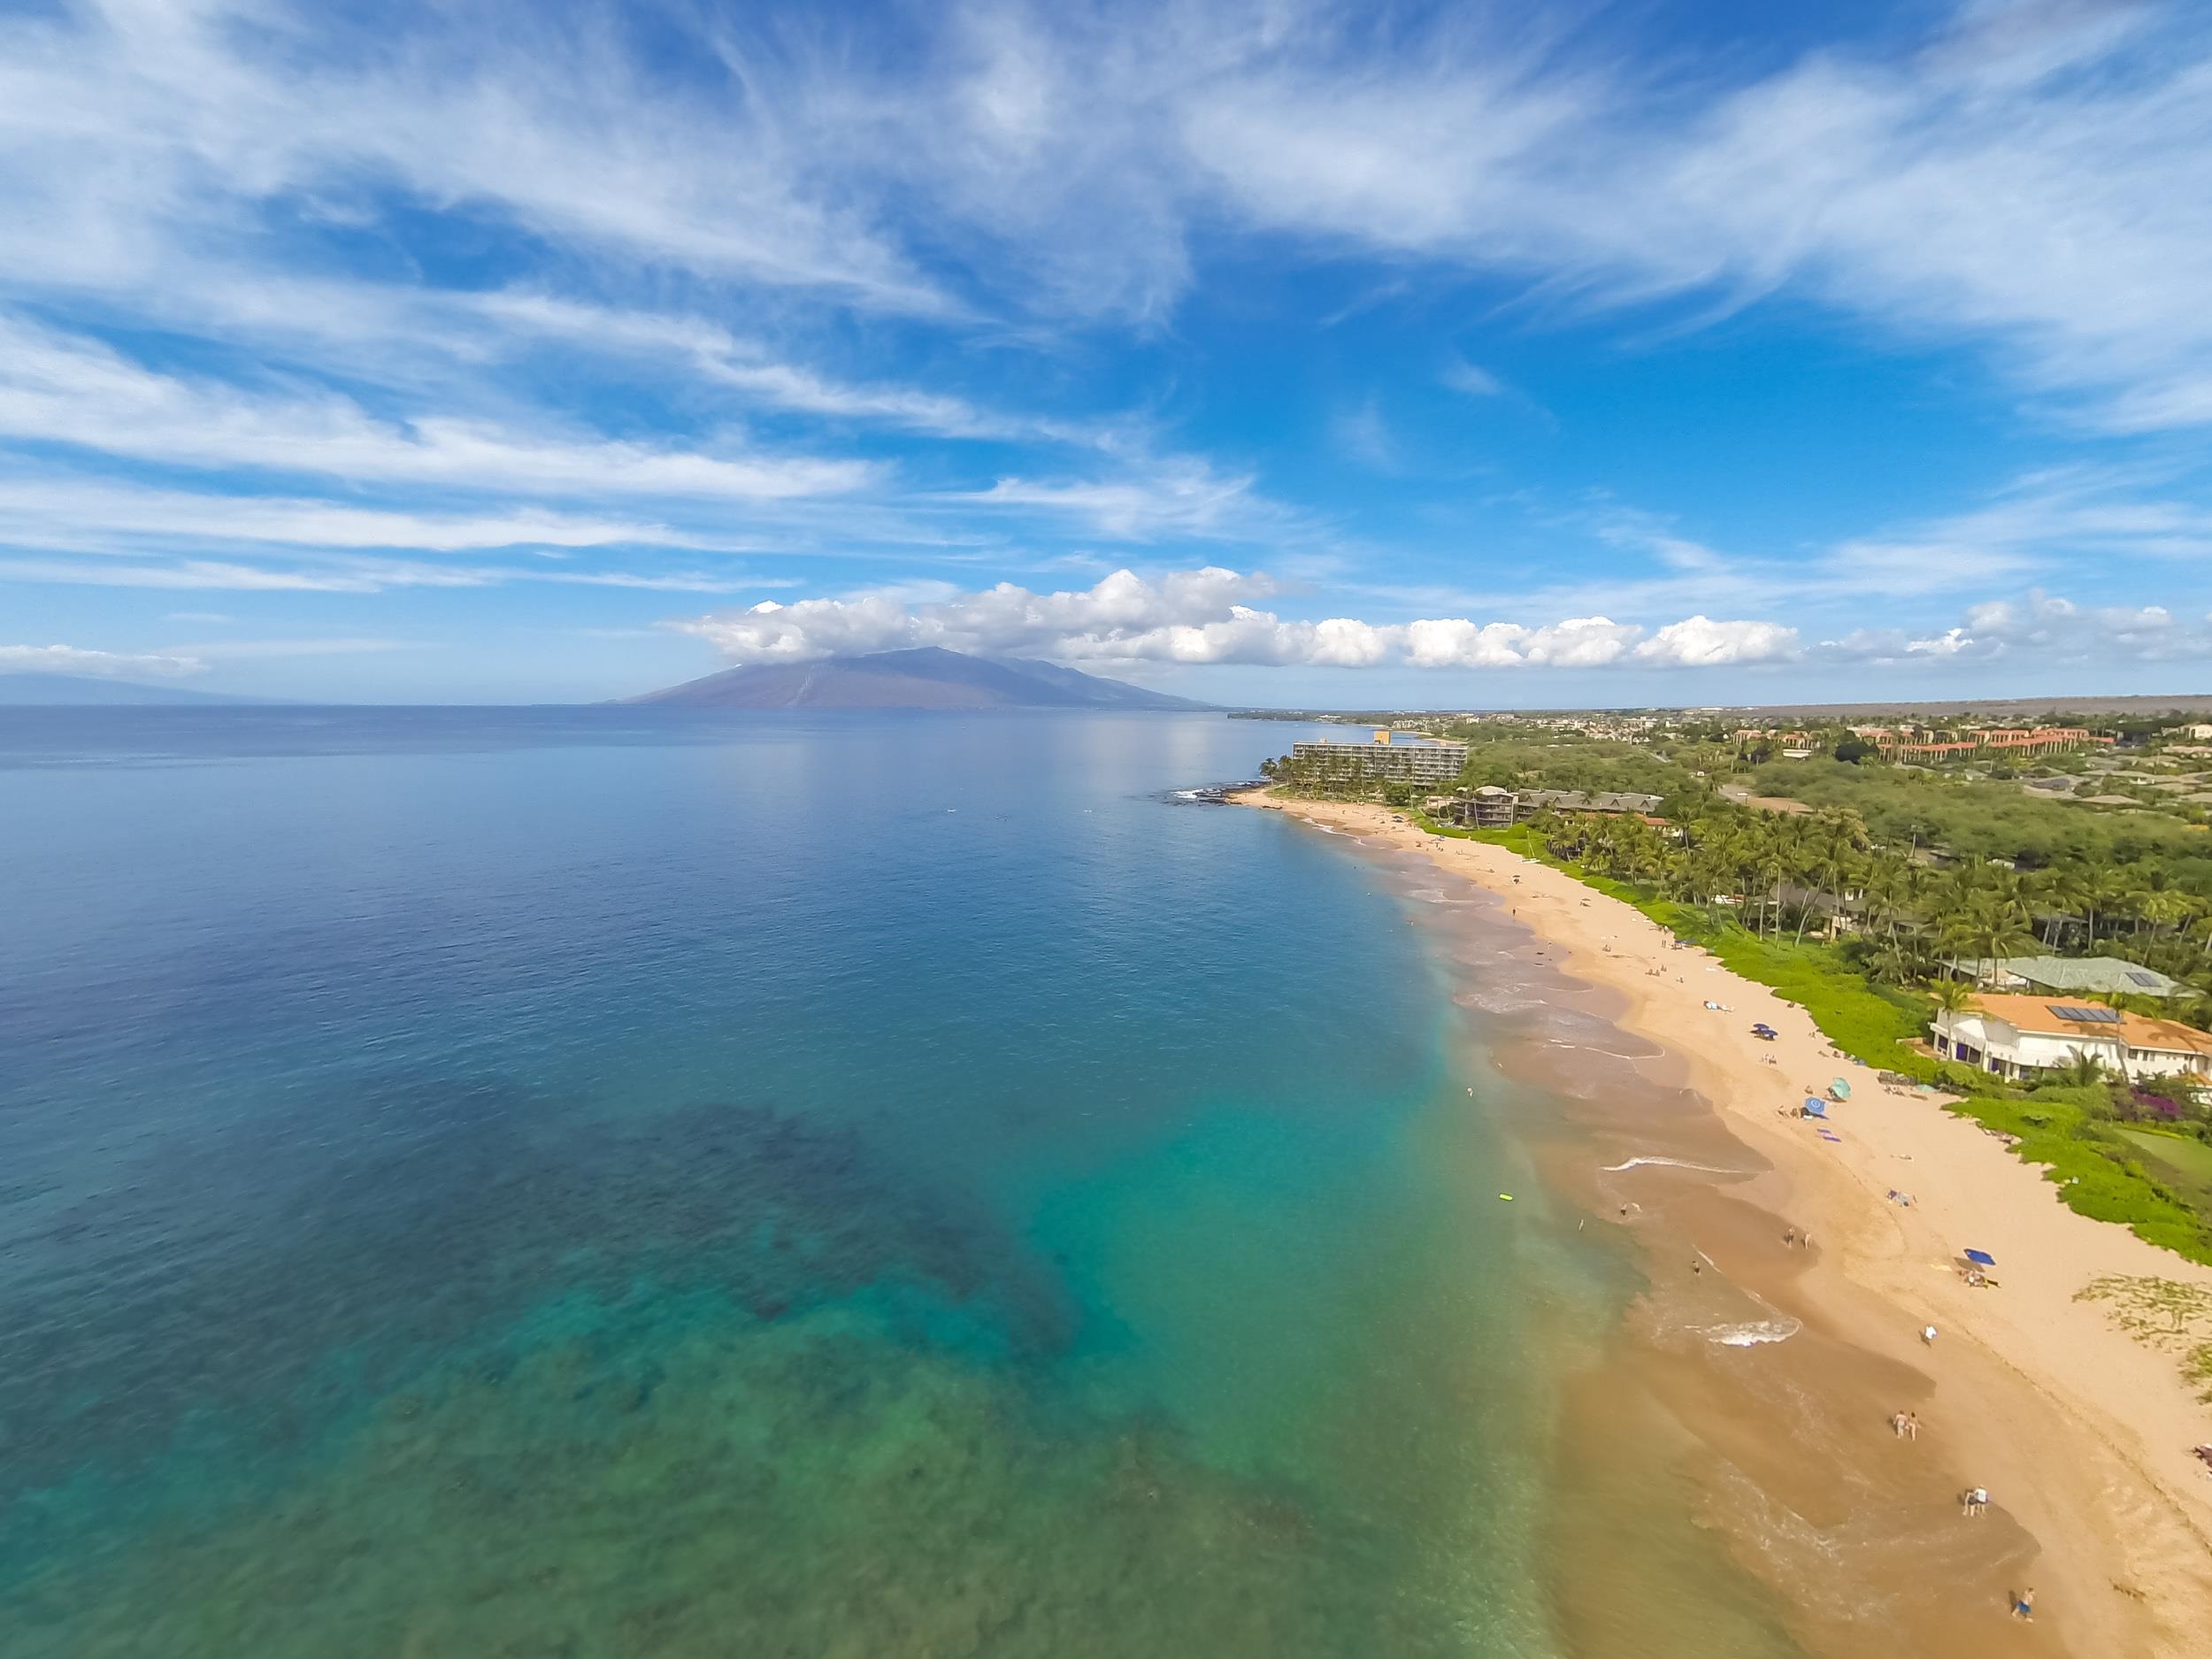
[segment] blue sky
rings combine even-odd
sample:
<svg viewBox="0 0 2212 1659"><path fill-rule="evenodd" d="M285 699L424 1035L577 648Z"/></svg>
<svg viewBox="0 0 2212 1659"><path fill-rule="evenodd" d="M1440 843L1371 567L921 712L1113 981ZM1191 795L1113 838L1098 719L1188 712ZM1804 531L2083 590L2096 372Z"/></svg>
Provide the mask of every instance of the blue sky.
<svg viewBox="0 0 2212 1659"><path fill-rule="evenodd" d="M0 664L347 701L536 701L622 695L733 664L922 643L1036 657L1217 700L1336 706L1534 706L2207 690L2212 602L2212 15L2204 7L1988 1L1960 6L1574 5L1127 4L288 6L273 0L117 0L0 8Z"/></svg>

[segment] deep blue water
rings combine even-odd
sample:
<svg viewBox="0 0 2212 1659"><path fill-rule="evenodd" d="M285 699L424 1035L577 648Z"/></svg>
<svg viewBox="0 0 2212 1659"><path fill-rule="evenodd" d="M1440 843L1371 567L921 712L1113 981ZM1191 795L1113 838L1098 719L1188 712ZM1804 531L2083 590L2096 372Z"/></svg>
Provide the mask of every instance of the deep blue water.
<svg viewBox="0 0 2212 1659"><path fill-rule="evenodd" d="M1549 1651L1541 1571L1543 1381L1524 1328L1538 1272L1491 1195L1517 1156L1463 1102L1449 993L1376 872L1276 816L1178 802L1176 788L1248 776L1299 729L1196 715L697 715L632 710L125 710L0 711L0 1654L51 1655L1540 1655Z"/></svg>

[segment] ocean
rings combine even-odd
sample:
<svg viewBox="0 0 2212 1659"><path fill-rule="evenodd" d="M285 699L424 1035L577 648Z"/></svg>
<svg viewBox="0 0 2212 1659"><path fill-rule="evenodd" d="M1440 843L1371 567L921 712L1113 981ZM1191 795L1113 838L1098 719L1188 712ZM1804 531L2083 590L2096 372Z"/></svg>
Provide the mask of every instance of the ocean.
<svg viewBox="0 0 2212 1659"><path fill-rule="evenodd" d="M1633 1261L1546 1194L1512 1118L1531 1105L1492 1069L1421 881L1276 815L1195 803L1191 787L1248 777L1304 728L1194 714L747 714L630 710L0 710L0 1652L6 1659L785 1655L1490 1656L1596 1652L1561 1481L1563 1379L1594 1367L1640 1283ZM1672 1564L1701 1641L1647 1653L1792 1654L1774 1614L1661 1480L1608 1547Z"/></svg>

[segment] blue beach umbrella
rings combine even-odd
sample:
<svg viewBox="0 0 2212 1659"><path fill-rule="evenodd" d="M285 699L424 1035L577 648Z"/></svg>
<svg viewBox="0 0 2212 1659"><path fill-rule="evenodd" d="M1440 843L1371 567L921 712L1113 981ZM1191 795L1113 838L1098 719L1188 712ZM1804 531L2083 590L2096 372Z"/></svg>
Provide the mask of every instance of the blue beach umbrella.
<svg viewBox="0 0 2212 1659"><path fill-rule="evenodd" d="M1979 1265L1993 1268L1996 1265L1993 1256L1985 1251L1976 1248L1968 1248L1963 1253L1966 1259Z"/></svg>
<svg viewBox="0 0 2212 1659"><path fill-rule="evenodd" d="M1806 1116L1825 1118L1825 1103L1816 1097L1809 1096L1805 1099L1803 1110Z"/></svg>

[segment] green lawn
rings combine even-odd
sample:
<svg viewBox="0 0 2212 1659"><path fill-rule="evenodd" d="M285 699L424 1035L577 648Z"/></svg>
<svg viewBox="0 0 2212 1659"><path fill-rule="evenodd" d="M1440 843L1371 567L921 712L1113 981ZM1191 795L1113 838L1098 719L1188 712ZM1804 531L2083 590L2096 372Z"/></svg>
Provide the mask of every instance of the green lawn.
<svg viewBox="0 0 2212 1659"><path fill-rule="evenodd" d="M2212 1146L2200 1140L2128 1126L2117 1126L2116 1132L2145 1156L2146 1163L2164 1167L2157 1171L2173 1187L2205 1207L2212 1207Z"/></svg>

